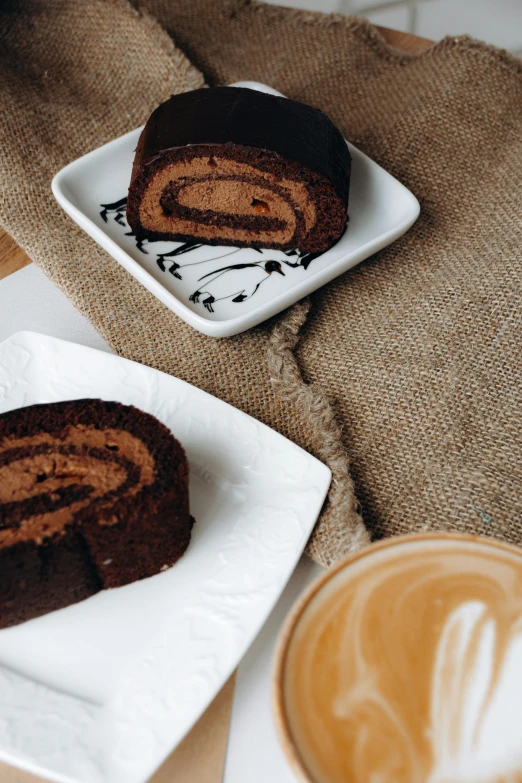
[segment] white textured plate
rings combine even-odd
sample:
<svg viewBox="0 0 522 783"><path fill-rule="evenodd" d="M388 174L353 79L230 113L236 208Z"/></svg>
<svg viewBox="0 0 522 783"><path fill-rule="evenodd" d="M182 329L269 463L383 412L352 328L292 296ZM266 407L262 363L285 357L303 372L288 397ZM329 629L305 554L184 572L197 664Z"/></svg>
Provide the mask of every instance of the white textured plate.
<svg viewBox="0 0 522 783"><path fill-rule="evenodd" d="M142 783L185 735L235 668L277 600L304 547L326 495L331 476L328 468L280 435L223 402L175 378L130 361L78 345L29 332L21 332L0 344L0 413L28 404L86 397L97 397L132 404L153 414L173 430L187 451L191 472L191 510L197 521L189 549L171 570L132 585L99 594L83 602L13 628L0 631L0 759L54 780L78 783Z"/></svg>
<svg viewBox="0 0 522 783"><path fill-rule="evenodd" d="M53 193L64 210L94 239L164 304L197 330L214 337L231 336L254 326L281 311L400 237L419 216L419 203L413 194L377 164L349 143L352 159L348 227L342 238L329 250L321 255L265 250L242 249L166 242L147 242L137 244L126 222L125 207L135 149L141 127L71 163L56 175L52 183ZM263 267L267 260L279 260L285 275L268 274ZM279 95L277 91L256 82L238 82L236 86L248 87ZM213 294L217 300L207 309L203 301ZM197 291L207 292L194 301L189 298ZM233 301L239 292L244 301Z"/></svg>

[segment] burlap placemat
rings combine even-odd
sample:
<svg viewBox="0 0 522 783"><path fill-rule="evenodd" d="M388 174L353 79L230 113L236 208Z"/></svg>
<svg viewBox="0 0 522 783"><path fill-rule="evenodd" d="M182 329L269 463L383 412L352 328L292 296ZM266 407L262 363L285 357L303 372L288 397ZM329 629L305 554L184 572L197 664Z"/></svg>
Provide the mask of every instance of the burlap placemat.
<svg viewBox="0 0 522 783"><path fill-rule="evenodd" d="M156 301L63 215L50 194L50 179L65 163L142 123L155 105L173 92L198 86L203 80L152 19L131 10L122 0L43 0L3 5L0 19L2 112L0 116L2 188L0 222L38 264L53 278L119 353L188 380L266 422L328 463L335 474L329 499L308 549L324 566L374 536L429 529L469 530L522 543L522 439L520 395L522 368L519 321L521 296L519 263L522 100L520 63L506 54L467 39L446 39L419 56L394 52L367 23L338 16L323 16L236 0L146 0L145 5L212 84L255 78L325 110L348 138L411 188L421 201L422 215L413 229L398 242L315 294L307 321L309 302L300 303L277 319L236 338L217 341L194 332ZM362 524L350 477L348 452L367 530Z"/></svg>

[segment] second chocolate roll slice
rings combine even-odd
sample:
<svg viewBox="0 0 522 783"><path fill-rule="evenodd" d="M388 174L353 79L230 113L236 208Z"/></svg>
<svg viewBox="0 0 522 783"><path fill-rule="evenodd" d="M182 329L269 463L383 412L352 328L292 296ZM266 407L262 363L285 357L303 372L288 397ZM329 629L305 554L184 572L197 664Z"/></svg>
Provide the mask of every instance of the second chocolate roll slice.
<svg viewBox="0 0 522 783"><path fill-rule="evenodd" d="M346 225L350 168L350 156L344 138L326 115L308 105L245 88L224 87L198 90L174 96L154 110L141 134L134 161L127 208L127 220L138 239L190 241L195 240L210 244L287 249L297 248L304 252L323 252L340 237Z"/></svg>

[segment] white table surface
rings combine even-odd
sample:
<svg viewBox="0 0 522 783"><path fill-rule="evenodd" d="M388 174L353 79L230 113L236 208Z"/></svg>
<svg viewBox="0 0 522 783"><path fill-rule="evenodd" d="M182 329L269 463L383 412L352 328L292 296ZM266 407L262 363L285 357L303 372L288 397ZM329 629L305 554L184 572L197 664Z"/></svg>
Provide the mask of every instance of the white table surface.
<svg viewBox="0 0 522 783"><path fill-rule="evenodd" d="M299 563L276 607L239 667L233 706L231 729L223 783L296 783L296 778L289 767L277 740L271 709L270 669L274 645L283 620L297 597L313 579L322 573L322 569L304 556ZM110 352L110 348L85 318L77 311L66 297L35 265L32 264L0 281L0 342L20 330L31 330Z"/></svg>

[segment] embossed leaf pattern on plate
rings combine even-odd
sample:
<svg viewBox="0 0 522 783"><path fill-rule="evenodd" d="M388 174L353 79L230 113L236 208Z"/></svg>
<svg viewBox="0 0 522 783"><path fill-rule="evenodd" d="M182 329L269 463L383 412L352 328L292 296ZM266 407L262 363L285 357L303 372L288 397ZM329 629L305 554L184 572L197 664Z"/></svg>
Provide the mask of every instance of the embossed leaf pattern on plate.
<svg viewBox="0 0 522 783"><path fill-rule="evenodd" d="M0 345L0 413L28 404L94 396L133 404L153 414L170 427L186 448L191 468L191 510L197 520L189 550L174 568L140 583L102 593L82 603L0 632L0 758L53 780L77 783L143 783L188 731L233 671L277 600L302 551L324 501L331 475L324 465L275 432L228 405L175 378L116 356L37 334L21 332Z"/></svg>

